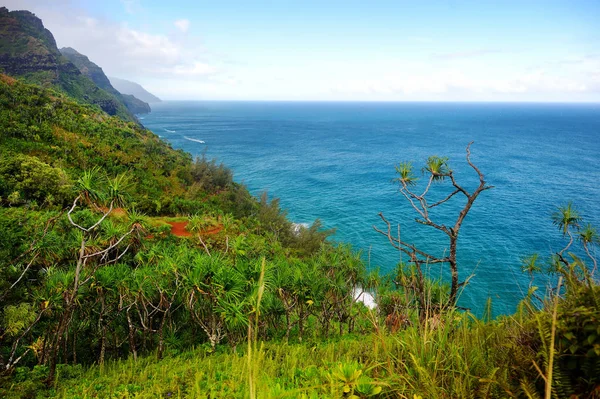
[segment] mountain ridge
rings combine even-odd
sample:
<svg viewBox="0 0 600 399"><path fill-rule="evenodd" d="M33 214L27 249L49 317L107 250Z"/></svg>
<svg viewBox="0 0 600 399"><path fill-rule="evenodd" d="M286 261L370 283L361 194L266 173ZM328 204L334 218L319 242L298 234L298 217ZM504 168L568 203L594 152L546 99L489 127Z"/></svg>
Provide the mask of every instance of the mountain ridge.
<svg viewBox="0 0 600 399"><path fill-rule="evenodd" d="M81 102L97 106L110 115L119 117L124 120L139 123L134 115L127 108L124 102L112 94L101 88L83 73L59 51L52 33L44 27L42 20L29 11L10 11L5 7L0 7L0 72L23 79L28 82L62 91Z"/></svg>
<svg viewBox="0 0 600 399"><path fill-rule="evenodd" d="M60 49L61 54L77 67L82 74L92 80L97 86L116 97L120 101L125 104L129 111L134 114L142 114L152 112L149 104L129 94L123 94L114 88L102 68L93 62L85 55L70 47L64 47Z"/></svg>
<svg viewBox="0 0 600 399"><path fill-rule="evenodd" d="M143 87L138 83L123 79L114 77L108 77L113 87L123 94L132 95L150 104L153 103L162 102L162 100L153 94L149 92Z"/></svg>

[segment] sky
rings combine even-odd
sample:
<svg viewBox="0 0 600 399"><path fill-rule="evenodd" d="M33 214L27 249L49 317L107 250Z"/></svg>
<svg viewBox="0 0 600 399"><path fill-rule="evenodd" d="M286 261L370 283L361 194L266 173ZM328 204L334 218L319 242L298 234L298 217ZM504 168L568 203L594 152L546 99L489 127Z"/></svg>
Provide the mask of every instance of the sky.
<svg viewBox="0 0 600 399"><path fill-rule="evenodd" d="M487 101L600 102L600 1L510 0L497 1L337 0L213 0L160 0L3 0L8 10L25 9L34 12L54 35L59 47L72 47L103 68L106 74L138 82L151 92L166 100L398 101Z"/></svg>

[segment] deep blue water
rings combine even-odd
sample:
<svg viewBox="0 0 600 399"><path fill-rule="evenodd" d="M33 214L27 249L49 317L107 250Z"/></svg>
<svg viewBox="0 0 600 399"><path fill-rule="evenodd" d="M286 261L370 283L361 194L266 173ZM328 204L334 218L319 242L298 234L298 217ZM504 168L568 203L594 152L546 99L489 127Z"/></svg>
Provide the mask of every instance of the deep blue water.
<svg viewBox="0 0 600 399"><path fill-rule="evenodd" d="M393 269L400 256L384 238L373 231L372 224L384 227L376 214L382 211L391 222L401 224L401 237L440 255L447 246L445 237L415 223L415 213L391 181L395 177L394 165L403 160L413 160L418 171L428 155L448 156L458 181L469 187L477 186L477 176L465 162L465 146L473 140L472 159L495 188L481 194L464 223L458 246L461 277L475 274L460 298L461 304L480 311L487 297L492 297L495 314L512 312L527 289L528 279L520 270L520 259L534 252L546 257L559 249L564 241L549 217L558 205L573 201L587 220L600 227L600 193L598 160L600 155L600 104L576 105L559 104L381 103L168 102L153 105L153 112L142 119L144 125L173 145L197 156L205 150L209 158L217 158L233 170L236 180L245 183L256 196L263 191L280 198L292 221L307 224L319 217L326 227L337 227L336 240L349 242L357 249L362 249L370 268L379 268L384 272ZM456 217L458 205L437 208L434 218L447 222ZM431 197L443 198L445 183L432 188ZM439 275L439 264L433 273Z"/></svg>

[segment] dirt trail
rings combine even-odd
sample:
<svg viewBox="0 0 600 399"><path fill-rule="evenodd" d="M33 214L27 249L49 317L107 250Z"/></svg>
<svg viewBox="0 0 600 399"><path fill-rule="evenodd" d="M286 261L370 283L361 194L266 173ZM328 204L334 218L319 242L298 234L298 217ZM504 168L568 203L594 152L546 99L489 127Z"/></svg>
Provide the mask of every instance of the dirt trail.
<svg viewBox="0 0 600 399"><path fill-rule="evenodd" d="M217 225L208 230L202 232L202 234L210 235L217 234L224 229L222 225Z"/></svg>
<svg viewBox="0 0 600 399"><path fill-rule="evenodd" d="M176 236L181 237L189 237L193 235L190 232L186 230L186 227L188 223L187 221L183 221L181 222L167 222L171 227L171 233Z"/></svg>
<svg viewBox="0 0 600 399"><path fill-rule="evenodd" d="M193 235L190 232L186 230L188 223L186 220L181 222L167 222L171 227L171 233L176 236L181 237L189 237ZM203 235L213 235L218 233L223 230L223 225L218 225L202 232Z"/></svg>

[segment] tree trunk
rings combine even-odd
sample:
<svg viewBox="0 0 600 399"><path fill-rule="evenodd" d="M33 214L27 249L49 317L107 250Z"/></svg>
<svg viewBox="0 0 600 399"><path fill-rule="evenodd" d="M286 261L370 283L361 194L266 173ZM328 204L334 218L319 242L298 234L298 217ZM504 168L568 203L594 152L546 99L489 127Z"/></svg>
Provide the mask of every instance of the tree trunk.
<svg viewBox="0 0 600 399"><path fill-rule="evenodd" d="M159 338L159 342L157 355L159 360L162 359L164 351L164 327L166 320L168 312L169 311L165 311L162 318L158 332Z"/></svg>
<svg viewBox="0 0 600 399"><path fill-rule="evenodd" d="M47 379L47 384L52 385L53 384L56 376L56 368L58 361L58 355L67 326L73 312L74 306L69 304L66 308L61 317L59 323L54 341L51 346L50 353L49 375Z"/></svg>
<svg viewBox="0 0 600 399"><path fill-rule="evenodd" d="M456 303L459 283L458 280L458 272L456 259L457 243L458 232L454 232L452 236L450 236L450 248L449 263L451 271L451 289L447 307L454 307Z"/></svg>
<svg viewBox="0 0 600 399"><path fill-rule="evenodd" d="M134 359L134 361L137 361L137 353L135 339L135 330L129 311L131 309L127 309L126 313L128 324L128 330L130 351L133 355Z"/></svg>
<svg viewBox="0 0 600 399"><path fill-rule="evenodd" d="M106 346L106 327L102 325L101 330L102 331L101 338L101 345L100 352L99 363L102 367L104 365Z"/></svg>

